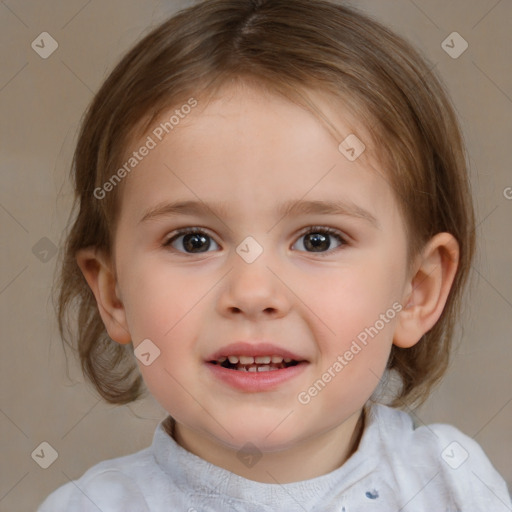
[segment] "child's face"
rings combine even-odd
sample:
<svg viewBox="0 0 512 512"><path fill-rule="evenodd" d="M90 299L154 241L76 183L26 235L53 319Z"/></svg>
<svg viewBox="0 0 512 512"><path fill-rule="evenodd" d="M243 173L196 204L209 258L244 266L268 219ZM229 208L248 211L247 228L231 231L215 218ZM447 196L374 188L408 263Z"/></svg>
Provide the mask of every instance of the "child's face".
<svg viewBox="0 0 512 512"><path fill-rule="evenodd" d="M352 163L339 151L338 144L315 116L290 102L248 88L225 90L219 99L205 107L200 103L162 142L150 134L157 144L126 179L115 246L119 296L124 306L125 322L135 348L145 339L150 339L161 353L150 365L138 364L150 392L176 420L190 430L226 446L238 448L249 440L264 451L289 447L330 430L355 417L380 382L392 346L398 306L406 294L406 239L403 222L391 189L378 162L370 163L369 150ZM212 357L250 355L253 346L260 356L290 356L303 362L294 368L248 373L211 364ZM374 216L375 223L362 216L297 211L283 217L280 206L293 201L342 202ZM178 202L197 203L196 211L143 217L155 207ZM340 116L318 95L317 99L345 138L351 133ZM178 229L198 227L205 233L196 237L183 235L164 247ZM205 205L223 205L221 212L199 211ZM226 346L245 341L250 353ZM357 134L369 148L370 143L362 129ZM146 142L146 135L130 149L135 151ZM343 242L324 228L339 232ZM312 226L315 234L303 235ZM258 347L264 342L274 348Z"/></svg>

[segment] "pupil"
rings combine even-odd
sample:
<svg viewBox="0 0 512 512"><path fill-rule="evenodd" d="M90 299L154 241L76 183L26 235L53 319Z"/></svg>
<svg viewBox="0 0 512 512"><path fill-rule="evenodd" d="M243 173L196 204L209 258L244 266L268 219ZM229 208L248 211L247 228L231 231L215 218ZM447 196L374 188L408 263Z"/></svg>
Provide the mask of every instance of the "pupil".
<svg viewBox="0 0 512 512"><path fill-rule="evenodd" d="M203 252L209 249L210 243L204 235L195 233L193 234L188 234L184 236L183 243L187 251L192 251L197 248L197 249L201 249L201 244L206 244L204 250L198 252Z"/></svg>
<svg viewBox="0 0 512 512"><path fill-rule="evenodd" d="M319 233L311 233L306 236L305 243L306 248L311 249L317 252L320 250L329 248L330 244L329 238ZM321 247L323 243L324 247Z"/></svg>

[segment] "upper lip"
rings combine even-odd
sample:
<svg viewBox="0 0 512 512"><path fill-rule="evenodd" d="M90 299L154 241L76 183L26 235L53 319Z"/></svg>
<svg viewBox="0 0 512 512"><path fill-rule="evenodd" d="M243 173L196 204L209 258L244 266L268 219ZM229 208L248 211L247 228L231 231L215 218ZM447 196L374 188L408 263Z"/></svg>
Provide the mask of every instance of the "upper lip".
<svg viewBox="0 0 512 512"><path fill-rule="evenodd" d="M286 349L280 347L271 343L263 342L243 342L239 341L225 346L211 354L205 359L208 361L216 361L223 357L234 356L254 356L252 357L277 355L285 358L289 358L295 361L305 361L305 358Z"/></svg>

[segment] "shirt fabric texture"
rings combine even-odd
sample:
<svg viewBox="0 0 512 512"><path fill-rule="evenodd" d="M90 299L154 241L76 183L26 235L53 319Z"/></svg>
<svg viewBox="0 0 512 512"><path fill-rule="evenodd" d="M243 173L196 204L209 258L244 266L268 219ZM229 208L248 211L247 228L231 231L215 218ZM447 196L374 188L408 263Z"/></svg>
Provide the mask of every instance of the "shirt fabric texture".
<svg viewBox="0 0 512 512"><path fill-rule="evenodd" d="M512 503L506 484L475 441L450 425L438 424L415 427L408 413L378 404L373 404L366 409L365 427L358 448L342 466L327 474L303 481L283 484L254 482L212 464L184 449L165 431L163 420L156 428L151 446L136 453L100 462L85 472L79 479L66 483L48 496L36 512L305 512L512 512Z"/></svg>

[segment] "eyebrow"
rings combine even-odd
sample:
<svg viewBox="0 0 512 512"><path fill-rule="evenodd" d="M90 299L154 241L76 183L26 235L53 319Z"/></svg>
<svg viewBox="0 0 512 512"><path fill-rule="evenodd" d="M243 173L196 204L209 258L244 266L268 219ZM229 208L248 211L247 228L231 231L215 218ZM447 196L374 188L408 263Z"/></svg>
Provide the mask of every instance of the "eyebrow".
<svg viewBox="0 0 512 512"><path fill-rule="evenodd" d="M280 204L276 209L276 214L281 217L289 216L294 216L302 214L341 215L364 220L373 225L376 229L380 229L380 225L376 218L373 214L352 202L339 200L335 201L323 200L292 200ZM161 203L145 211L140 223L164 216L191 215L205 215L213 213L216 217L228 217L229 207L226 203L207 203L200 201L187 200L183 201Z"/></svg>

